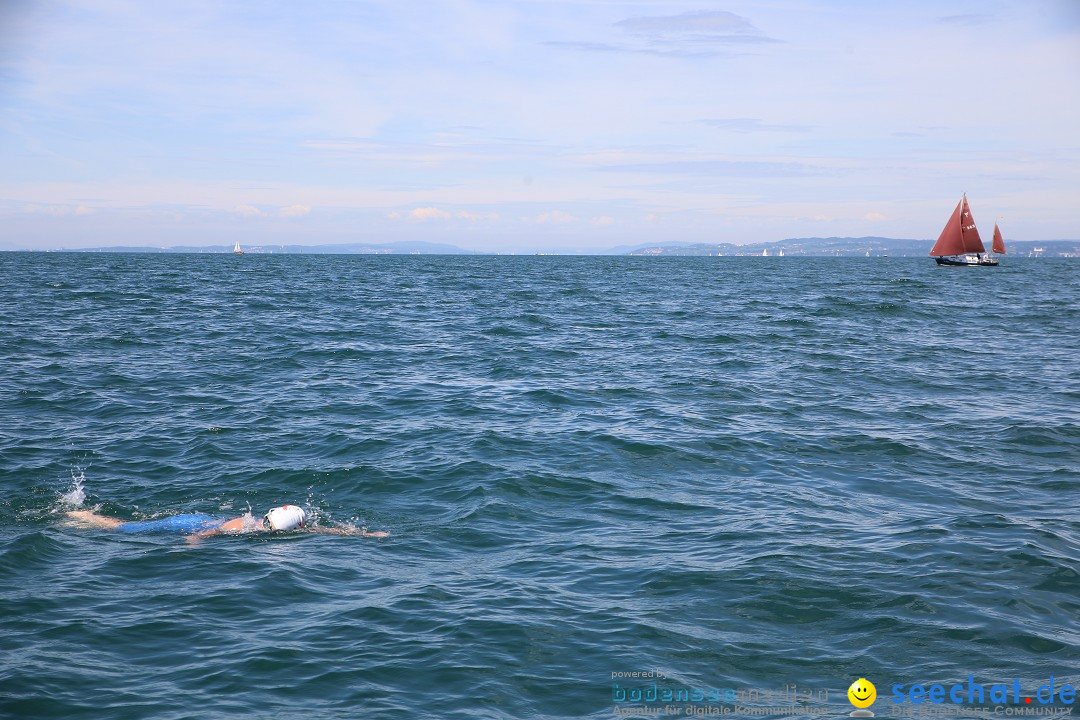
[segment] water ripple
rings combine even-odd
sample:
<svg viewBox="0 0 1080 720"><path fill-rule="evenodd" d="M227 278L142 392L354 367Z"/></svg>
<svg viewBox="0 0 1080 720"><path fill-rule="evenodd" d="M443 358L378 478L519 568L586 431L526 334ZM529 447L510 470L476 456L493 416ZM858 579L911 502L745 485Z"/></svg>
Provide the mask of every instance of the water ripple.
<svg viewBox="0 0 1080 720"><path fill-rule="evenodd" d="M828 687L836 712L844 712L843 689L857 676L906 683L982 678L1077 684L1080 526L1074 516L1080 467L1079 281L1069 262L1009 260L997 273L937 268L923 259L761 261L746 259L85 255L0 253L0 400L0 516L2 523L0 710L16 717L192 717L349 715L446 718L611 717L611 672L659 668L684 687ZM242 536L189 544L170 536L124 536L66 526L62 512L77 504L130 520L186 512L235 515L287 501L304 504L316 525L352 524L391 531L387 542L319 535Z"/></svg>

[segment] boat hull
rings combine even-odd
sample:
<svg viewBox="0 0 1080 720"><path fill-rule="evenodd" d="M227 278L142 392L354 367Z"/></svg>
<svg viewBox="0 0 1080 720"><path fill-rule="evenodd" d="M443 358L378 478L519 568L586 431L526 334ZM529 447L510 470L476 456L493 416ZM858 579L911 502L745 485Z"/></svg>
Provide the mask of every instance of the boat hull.
<svg viewBox="0 0 1080 720"><path fill-rule="evenodd" d="M938 265L955 266L997 266L1000 262L995 258L990 256L970 255L955 255L953 256L943 256L935 257L935 260Z"/></svg>

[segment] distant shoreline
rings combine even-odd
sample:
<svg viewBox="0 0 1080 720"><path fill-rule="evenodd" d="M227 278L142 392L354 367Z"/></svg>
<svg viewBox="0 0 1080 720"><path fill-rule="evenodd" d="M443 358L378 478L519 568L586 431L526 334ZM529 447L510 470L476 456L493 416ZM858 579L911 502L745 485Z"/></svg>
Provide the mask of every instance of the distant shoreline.
<svg viewBox="0 0 1080 720"><path fill-rule="evenodd" d="M579 252L563 249L510 252L473 251L446 244L417 242L378 244L355 243L312 245L242 246L246 255L332 255L399 256L414 255L439 256L561 256L572 257L627 256L660 257L760 257L764 259L798 257L927 257L932 244L931 240L900 239L879 237L836 238L795 238L772 242L737 245L730 243L682 243L674 242L650 243ZM232 245L159 247L139 246L116 246L46 249L21 248L0 251L7 252L151 254L234 254ZM1080 240L1007 241L1008 254L1004 258L1080 258Z"/></svg>

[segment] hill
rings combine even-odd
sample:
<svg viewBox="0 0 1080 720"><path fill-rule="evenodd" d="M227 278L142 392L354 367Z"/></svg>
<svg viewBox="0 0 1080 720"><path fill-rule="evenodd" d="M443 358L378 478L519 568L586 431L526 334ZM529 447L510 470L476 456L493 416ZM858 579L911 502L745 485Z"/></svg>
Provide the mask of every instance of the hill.
<svg viewBox="0 0 1080 720"><path fill-rule="evenodd" d="M242 245L243 252L253 254L453 254L476 254L450 244L432 243L416 241L406 241L379 244L367 243L323 244L319 245ZM75 249L67 250L73 252L185 253L213 254L230 253L234 250L232 245L213 245L209 246L174 246L170 247L116 246Z"/></svg>

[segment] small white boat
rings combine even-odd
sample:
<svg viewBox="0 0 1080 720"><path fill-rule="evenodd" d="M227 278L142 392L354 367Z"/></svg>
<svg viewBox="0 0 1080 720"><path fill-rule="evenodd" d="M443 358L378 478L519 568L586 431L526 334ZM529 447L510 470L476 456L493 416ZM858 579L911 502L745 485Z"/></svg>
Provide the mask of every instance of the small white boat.
<svg viewBox="0 0 1080 720"><path fill-rule="evenodd" d="M234 246L233 253L238 255L240 254L244 254L244 252L241 248L238 241L237 241Z"/></svg>

